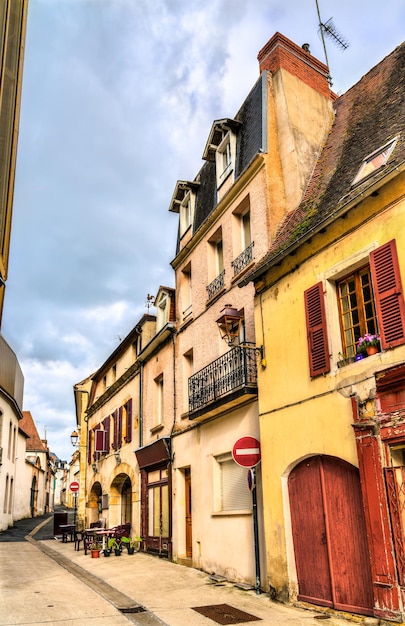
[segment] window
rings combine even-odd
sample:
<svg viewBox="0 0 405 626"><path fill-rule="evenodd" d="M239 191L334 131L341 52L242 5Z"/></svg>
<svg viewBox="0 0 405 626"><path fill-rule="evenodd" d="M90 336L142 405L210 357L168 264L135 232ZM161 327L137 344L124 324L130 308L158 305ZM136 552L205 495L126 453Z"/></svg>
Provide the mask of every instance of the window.
<svg viewBox="0 0 405 626"><path fill-rule="evenodd" d="M397 137L366 157L363 162L352 184L355 185L365 179L370 177L378 170L386 164L396 144Z"/></svg>
<svg viewBox="0 0 405 626"><path fill-rule="evenodd" d="M192 316L192 285L191 262L182 270L182 281L180 289L181 295L181 299L182 321L185 322L189 320Z"/></svg>
<svg viewBox="0 0 405 626"><path fill-rule="evenodd" d="M115 382L117 377L117 365L115 364L113 364L112 369L112 378L113 382Z"/></svg>
<svg viewBox="0 0 405 626"><path fill-rule="evenodd" d="M367 333L374 334L379 333L377 321L370 268L367 266L338 282L337 286L340 320L342 336L342 350L345 358L351 357L356 355L358 338Z"/></svg>
<svg viewBox="0 0 405 626"><path fill-rule="evenodd" d="M240 121L228 118L223 118L214 122L211 129L203 154L203 159L210 161L215 161L216 167L216 174L217 190L221 187L225 181L229 181L231 185L235 179L236 147L236 135L241 125ZM221 193L225 193L229 187L227 184Z"/></svg>
<svg viewBox="0 0 405 626"><path fill-rule="evenodd" d="M234 230L236 231L234 235L234 246L238 254L231 264L234 270L234 276L236 276L253 261L253 243L251 237L251 227L250 212L249 197L245 198L245 199L234 213Z"/></svg>
<svg viewBox="0 0 405 626"><path fill-rule="evenodd" d="M161 330L168 322L169 314L169 298L167 293L161 293L158 300L154 303L157 309L157 331Z"/></svg>
<svg viewBox="0 0 405 626"><path fill-rule="evenodd" d="M169 499L168 476L167 468L150 471L147 476L148 516L147 532L149 537L169 537L170 533L169 522Z"/></svg>
<svg viewBox="0 0 405 626"><path fill-rule="evenodd" d="M370 264L353 272L337 281L337 287L342 338L342 346L348 355L354 355L356 339L364 332L379 332L382 349L392 348L405 343L405 305L398 262L395 240L392 240L371 252L369 258ZM330 372L330 362L323 283L320 282L304 292L305 311L306 317L310 375L316 376Z"/></svg>
<svg viewBox="0 0 405 626"><path fill-rule="evenodd" d="M212 278L211 282L207 287L208 299L212 298L224 288L224 263L223 252L222 229L220 228L208 241L209 245L208 266L209 274Z"/></svg>
<svg viewBox="0 0 405 626"><path fill-rule="evenodd" d="M191 227L193 219L193 215L194 195L188 192L181 203L180 208L180 236L184 235L185 232Z"/></svg>
<svg viewBox="0 0 405 626"><path fill-rule="evenodd" d="M164 384L163 373L155 379L156 394L155 395L156 403L155 410L154 423L154 427L158 426L163 424L164 414Z"/></svg>
<svg viewBox="0 0 405 626"><path fill-rule="evenodd" d="M233 459L231 453L226 453L216 457L218 483L214 489L217 494L217 500L214 506L216 512L251 510L252 506L252 496L248 488L247 474L246 469L238 465Z"/></svg>
<svg viewBox="0 0 405 626"><path fill-rule="evenodd" d="M184 413L188 413L189 393L188 386L188 382L189 378L193 375L194 371L193 356L193 349L190 350L184 354L183 363L183 386L182 384L183 392L183 399Z"/></svg>

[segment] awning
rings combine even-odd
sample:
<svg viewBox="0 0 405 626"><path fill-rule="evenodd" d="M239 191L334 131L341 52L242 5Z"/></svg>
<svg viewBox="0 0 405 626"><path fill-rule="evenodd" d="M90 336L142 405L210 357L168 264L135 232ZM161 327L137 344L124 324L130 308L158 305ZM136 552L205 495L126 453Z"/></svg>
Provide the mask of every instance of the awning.
<svg viewBox="0 0 405 626"><path fill-rule="evenodd" d="M166 437L154 441L154 442L136 450L135 453L140 470L141 469L155 465L171 459L171 453L170 438Z"/></svg>

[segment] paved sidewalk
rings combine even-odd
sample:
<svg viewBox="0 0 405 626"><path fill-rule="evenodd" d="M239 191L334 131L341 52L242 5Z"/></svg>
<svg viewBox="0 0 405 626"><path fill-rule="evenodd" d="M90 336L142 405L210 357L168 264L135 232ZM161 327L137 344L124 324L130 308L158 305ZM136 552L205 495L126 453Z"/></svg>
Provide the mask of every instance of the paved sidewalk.
<svg viewBox="0 0 405 626"><path fill-rule="evenodd" d="M63 543L59 540L51 539L34 540L42 536L47 525L45 523L41 530L30 539L30 545L39 548L54 559L57 563L94 589L105 599L117 608L123 611L122 615L139 625L194 626L216 626L219 622L200 614L193 608L215 605L228 605L257 619L231 623L248 624L260 623L264 626L319 626L322 619L330 626L347 626L351 622L334 615L326 609L317 611L288 606L271 601L267 594L257 594L254 590L244 591L230 583L213 583L208 574L195 569L182 566L154 556L143 553L128 555L125 550L119 558L113 555L107 558L102 555L97 559L92 559L90 555L85 556L83 550L75 551L73 543ZM378 620L353 615L353 623L378 624ZM126 610L135 612L125 614Z"/></svg>

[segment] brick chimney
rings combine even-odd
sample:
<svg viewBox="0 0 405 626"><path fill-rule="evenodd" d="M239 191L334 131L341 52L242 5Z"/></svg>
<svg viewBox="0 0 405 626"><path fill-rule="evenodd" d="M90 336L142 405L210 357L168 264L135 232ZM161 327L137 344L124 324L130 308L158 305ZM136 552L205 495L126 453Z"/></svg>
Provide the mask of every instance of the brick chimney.
<svg viewBox="0 0 405 626"><path fill-rule="evenodd" d="M324 96L332 99L336 98L331 89L328 81L329 71L328 67L310 54L308 46L300 47L281 34L277 32L274 35L260 51L258 57L260 73L265 69L273 74L280 69L284 69Z"/></svg>

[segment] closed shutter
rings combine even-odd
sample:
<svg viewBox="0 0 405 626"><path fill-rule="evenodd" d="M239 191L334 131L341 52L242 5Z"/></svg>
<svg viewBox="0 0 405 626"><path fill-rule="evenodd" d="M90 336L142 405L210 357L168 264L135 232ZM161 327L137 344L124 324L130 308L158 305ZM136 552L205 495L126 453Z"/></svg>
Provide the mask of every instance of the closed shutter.
<svg viewBox="0 0 405 626"><path fill-rule="evenodd" d="M370 264L373 282L382 348L385 349L405 343L405 308L397 255L395 240L392 240L375 250L370 255Z"/></svg>
<svg viewBox="0 0 405 626"><path fill-rule="evenodd" d="M221 486L222 490L222 510L244 510L252 508L252 496L248 487L247 472L246 468L242 468L231 459L226 461L221 462L221 466L222 482Z"/></svg>
<svg viewBox="0 0 405 626"><path fill-rule="evenodd" d="M113 414L113 446L112 446L116 451L118 448L118 409L116 409Z"/></svg>
<svg viewBox="0 0 405 626"><path fill-rule="evenodd" d="M122 406L121 406L118 411L118 436L117 447L120 448L121 448L122 442L122 418L123 410Z"/></svg>
<svg viewBox="0 0 405 626"><path fill-rule="evenodd" d="M105 433L105 449L106 453L108 453L110 449L110 415L103 420L103 425Z"/></svg>
<svg viewBox="0 0 405 626"><path fill-rule="evenodd" d="M128 443L132 441L132 399L131 397L126 404L126 417L127 421L126 426L126 442Z"/></svg>
<svg viewBox="0 0 405 626"><path fill-rule="evenodd" d="M101 453L105 452L105 431L100 429L95 431L95 451Z"/></svg>
<svg viewBox="0 0 405 626"><path fill-rule="evenodd" d="M88 441L87 460L88 464L91 464L92 460L92 450L93 436L93 432L91 431L89 431Z"/></svg>
<svg viewBox="0 0 405 626"><path fill-rule="evenodd" d="M305 307L309 356L310 375L313 377L330 371L330 363L328 345L324 299L322 282L320 282L304 292Z"/></svg>

